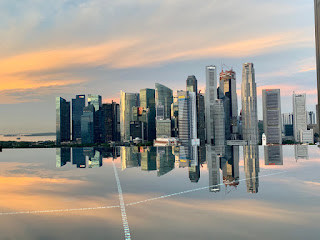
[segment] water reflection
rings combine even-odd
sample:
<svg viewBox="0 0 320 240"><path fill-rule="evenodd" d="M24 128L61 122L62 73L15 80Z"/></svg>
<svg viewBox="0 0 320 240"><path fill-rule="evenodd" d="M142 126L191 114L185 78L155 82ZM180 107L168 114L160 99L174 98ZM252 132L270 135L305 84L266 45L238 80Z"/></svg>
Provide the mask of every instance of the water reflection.
<svg viewBox="0 0 320 240"><path fill-rule="evenodd" d="M244 162L244 167L246 179L247 192L250 193L258 193L259 183L259 174L260 170L259 163L259 149L257 145L250 145L248 146L244 146L243 148Z"/></svg>
<svg viewBox="0 0 320 240"><path fill-rule="evenodd" d="M273 145L269 146L264 146L264 153L265 161L265 165L283 165L283 149L282 145Z"/></svg>
<svg viewBox="0 0 320 240"><path fill-rule="evenodd" d="M223 184L227 193L238 188L240 182L239 160L240 156L239 146L207 146L203 147L191 146L157 147L136 147L120 147L111 149L95 148L60 148L56 149L56 167L59 168L66 165L70 162L78 168L97 168L102 167L103 163L102 158L115 158L120 157L122 170L133 168L139 168L141 171L156 172L159 178L171 172L176 168L184 168L188 170L188 175L190 183L199 183L201 176L201 169L207 166L209 179L208 184L210 192L220 192ZM243 163L245 176L243 181L246 181L246 191L249 193L258 193L259 187L259 174L260 170L259 159L259 145L250 145L248 146L243 146ZM264 146L264 162L265 166L276 165L283 166L283 146L279 145L271 145L269 146ZM308 159L308 145L295 145L294 150L296 160L301 159Z"/></svg>
<svg viewBox="0 0 320 240"><path fill-rule="evenodd" d="M116 148L112 149L95 148L91 147L86 147L88 148L57 148L56 151L56 167L59 168L66 165L67 163L72 161L72 165L76 165L77 168L86 168L88 165L88 168L94 168L101 167L103 164L102 158L116 158L120 156L119 149Z"/></svg>
<svg viewBox="0 0 320 240"><path fill-rule="evenodd" d="M298 162L299 159L303 159L308 160L309 158L308 149L308 145L295 145L295 158Z"/></svg>

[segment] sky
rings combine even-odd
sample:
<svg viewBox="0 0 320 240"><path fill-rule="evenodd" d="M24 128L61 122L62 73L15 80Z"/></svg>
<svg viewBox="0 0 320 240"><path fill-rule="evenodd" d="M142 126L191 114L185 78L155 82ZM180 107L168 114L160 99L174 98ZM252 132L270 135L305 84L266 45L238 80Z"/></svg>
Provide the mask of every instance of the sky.
<svg viewBox="0 0 320 240"><path fill-rule="evenodd" d="M119 101L120 90L128 92L137 92L142 88L153 88L156 82L161 83L175 90L185 89L185 81L189 75L196 75L200 90L205 90L205 66L213 64L217 66L219 72L224 63L224 70L232 67L237 72L237 82L239 109L241 109L240 93L242 77L242 64L246 62L254 62L258 92L258 110L260 120L262 104L261 100L262 88L281 88L282 113L292 111L292 93L307 93L307 109L314 112L317 101L315 62L314 13L313 0L270 0L266 1L256 0L203 0L199 1L189 0L32 0L17 1L2 0L0 4L0 36L0 134L15 133L55 132L55 97L60 96L70 100L77 94L101 94L104 102Z"/></svg>

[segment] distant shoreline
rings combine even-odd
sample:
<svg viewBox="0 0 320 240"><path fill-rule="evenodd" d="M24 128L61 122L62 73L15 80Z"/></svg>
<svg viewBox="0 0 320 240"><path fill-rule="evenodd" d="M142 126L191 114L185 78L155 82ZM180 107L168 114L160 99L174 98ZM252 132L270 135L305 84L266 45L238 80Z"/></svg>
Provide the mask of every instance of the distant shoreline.
<svg viewBox="0 0 320 240"><path fill-rule="evenodd" d="M54 136L57 134L54 132L49 132L45 133L27 133L11 134L0 134L1 135L3 135L3 137L9 137L24 136L32 137L33 136Z"/></svg>

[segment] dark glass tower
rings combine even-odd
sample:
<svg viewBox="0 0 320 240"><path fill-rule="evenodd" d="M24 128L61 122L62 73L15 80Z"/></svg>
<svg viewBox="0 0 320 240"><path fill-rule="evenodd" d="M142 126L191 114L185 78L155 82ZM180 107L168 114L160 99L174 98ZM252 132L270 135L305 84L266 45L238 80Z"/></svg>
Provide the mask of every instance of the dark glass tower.
<svg viewBox="0 0 320 240"><path fill-rule="evenodd" d="M190 77L189 75L186 81L187 91L191 92L195 92L198 93L197 82L197 80L195 76L194 75L190 75Z"/></svg>
<svg viewBox="0 0 320 240"><path fill-rule="evenodd" d="M80 138L81 138L81 117L83 113L83 109L85 106L85 95L76 95L76 99L72 99L72 140L75 141Z"/></svg>
<svg viewBox="0 0 320 240"><path fill-rule="evenodd" d="M145 110L147 110L147 136L145 139L149 141L153 141L156 137L156 127L155 120L156 116L155 99L155 89L151 89L145 88L147 89L141 89L140 92L140 107Z"/></svg>
<svg viewBox="0 0 320 240"><path fill-rule="evenodd" d="M89 94L88 97L88 105L93 105L95 110L94 117L94 143L103 143L104 141L104 127L102 109L102 97L99 95L95 95Z"/></svg>
<svg viewBox="0 0 320 240"><path fill-rule="evenodd" d="M113 102L110 104L103 104L102 107L102 116L104 127L104 133L103 135L106 142L111 141L118 141L120 140L119 121L119 104Z"/></svg>
<svg viewBox="0 0 320 240"><path fill-rule="evenodd" d="M93 105L89 105L83 109L83 114L81 117L81 138L82 144L90 144L94 143L94 136L95 116L95 109Z"/></svg>
<svg viewBox="0 0 320 240"><path fill-rule="evenodd" d="M66 142L70 141L70 102L68 102L64 99L60 97L56 97L56 144L61 144L61 142Z"/></svg>

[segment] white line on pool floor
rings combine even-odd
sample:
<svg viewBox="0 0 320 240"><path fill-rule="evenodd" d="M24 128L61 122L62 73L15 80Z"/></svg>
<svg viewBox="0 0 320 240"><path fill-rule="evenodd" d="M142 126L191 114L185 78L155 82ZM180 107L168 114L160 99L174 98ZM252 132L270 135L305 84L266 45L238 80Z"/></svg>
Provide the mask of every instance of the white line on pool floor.
<svg viewBox="0 0 320 240"><path fill-rule="evenodd" d="M30 214L34 214L51 213L66 212L79 211L83 211L96 210L103 209L120 208L121 210L121 205L115 205L113 206L105 206L97 207L79 208L68 209L46 210L33 211L13 212L0 212L0 216L5 215L11 215ZM223 183L216 185L202 187L183 191L157 197L147 199L140 201L124 204L122 191L118 174L116 170L116 166L114 164L117 184L118 184L117 177L118 177L121 194L124 207L129 206L131 206L146 202L162 199L175 196L193 192L202 190L207 189L210 187L219 186L225 185ZM259 179L265 177L282 174L282 173L286 173L288 171L284 171L280 172L264 175L259 176ZM238 181L240 182L248 180L253 179L254 178L245 178L247 179L242 179ZM120 199L120 194L119 196L119 201Z"/></svg>

